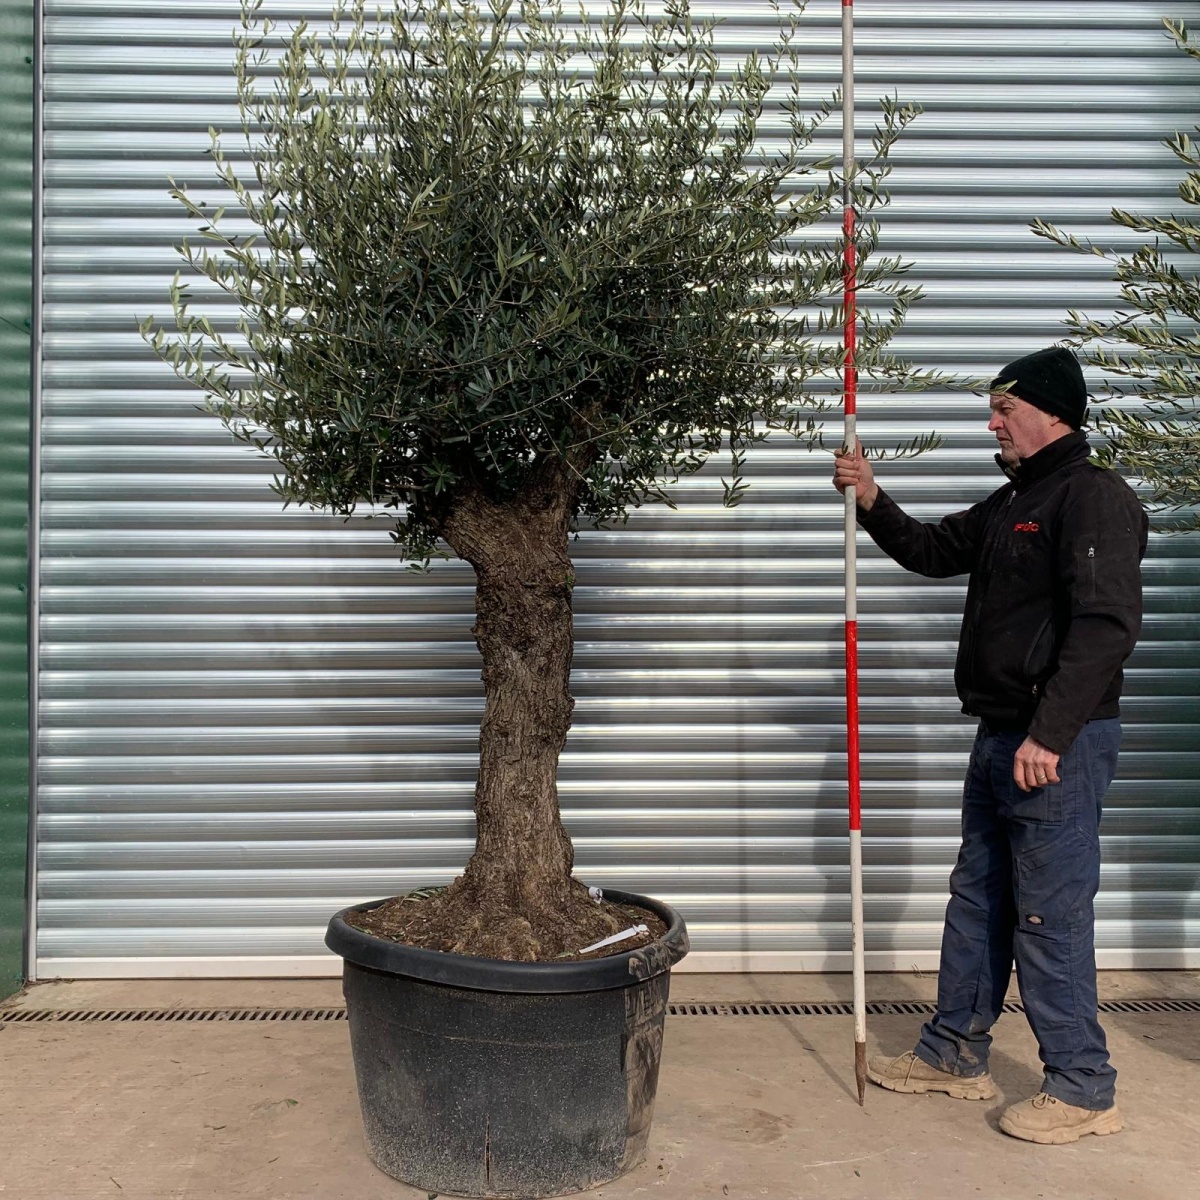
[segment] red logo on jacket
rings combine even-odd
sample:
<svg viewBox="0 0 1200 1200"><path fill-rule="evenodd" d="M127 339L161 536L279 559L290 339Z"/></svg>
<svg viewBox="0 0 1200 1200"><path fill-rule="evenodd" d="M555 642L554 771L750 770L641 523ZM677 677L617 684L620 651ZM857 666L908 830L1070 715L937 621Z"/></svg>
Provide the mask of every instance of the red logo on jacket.
<svg viewBox="0 0 1200 1200"><path fill-rule="evenodd" d="M1040 525L1036 522L1017 522L1013 528L1015 532L1036 533L1040 531Z"/></svg>

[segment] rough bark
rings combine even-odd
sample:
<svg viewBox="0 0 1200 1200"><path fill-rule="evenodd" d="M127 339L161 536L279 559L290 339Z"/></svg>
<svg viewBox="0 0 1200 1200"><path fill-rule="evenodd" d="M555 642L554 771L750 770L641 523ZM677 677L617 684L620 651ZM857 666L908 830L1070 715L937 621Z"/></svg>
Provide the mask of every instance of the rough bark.
<svg viewBox="0 0 1200 1200"><path fill-rule="evenodd" d="M574 702L568 690L573 648L572 596L573 570L567 548L574 497L567 467L555 464L546 468L514 499L500 503L466 489L446 516L442 533L451 548L474 567L477 576L475 638L482 655L485 709L480 731L480 762L475 798L478 843L462 877L443 895L430 902L457 952L512 959L548 959L616 931L616 922L589 900L585 887L572 880L573 847L560 819L557 789L557 763L569 729Z"/></svg>

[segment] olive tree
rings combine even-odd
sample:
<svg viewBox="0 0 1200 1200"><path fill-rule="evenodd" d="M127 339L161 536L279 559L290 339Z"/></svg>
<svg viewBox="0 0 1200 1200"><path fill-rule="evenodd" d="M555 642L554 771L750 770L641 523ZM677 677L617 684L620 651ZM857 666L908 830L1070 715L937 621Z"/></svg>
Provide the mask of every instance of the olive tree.
<svg viewBox="0 0 1200 1200"><path fill-rule="evenodd" d="M725 502L742 498L744 455L770 431L788 431L815 446L840 364L840 181L813 141L837 101L802 102L800 6L780 10L774 48L731 63L718 57L713 22L694 19L685 0L650 15L641 0L616 0L568 18L560 3L508 0L396 0L385 10L340 0L327 27L278 30L256 0L245 0L235 60L242 126L238 159L217 130L210 151L242 230L174 180L172 193L203 233L179 247L187 272L173 286L174 329L143 322L143 335L237 438L276 460L281 499L341 514L391 509L400 553L418 567L440 552L464 558L477 574L475 627L485 694L476 796L477 846L461 878L422 904L450 950L507 958L550 958L614 927L572 875L572 846L560 820L555 773L572 717L572 534L585 524L620 522L634 505L669 500L669 484L726 453ZM901 262L877 255L877 228L860 226L860 366L899 387L918 380L888 349L916 290L903 284ZM850 185L861 211L883 202L888 149L916 111L884 100L871 154ZM204 312L188 281L198 274L237 307ZM772 92L784 119L765 120Z"/></svg>
<svg viewBox="0 0 1200 1200"><path fill-rule="evenodd" d="M1107 259L1113 266L1122 306L1112 317L1090 317L1072 309L1067 323L1085 350L1088 361L1110 375L1110 402L1096 410L1096 424L1109 440L1097 455L1109 465L1115 464L1149 484L1152 502L1161 509L1177 510L1200 505L1200 281L1193 257L1200 252L1200 223L1193 214L1157 216L1112 209L1112 221L1149 239L1132 251L1120 252L1095 246L1040 220L1033 222L1034 232L1063 246ZM1194 210L1200 203L1200 147L1187 132L1178 132L1164 143L1187 168L1178 188L1179 199ZM1165 18L1166 31L1184 53L1200 62L1200 45L1193 43L1183 22ZM1176 529L1200 527L1200 515L1187 515L1171 522Z"/></svg>

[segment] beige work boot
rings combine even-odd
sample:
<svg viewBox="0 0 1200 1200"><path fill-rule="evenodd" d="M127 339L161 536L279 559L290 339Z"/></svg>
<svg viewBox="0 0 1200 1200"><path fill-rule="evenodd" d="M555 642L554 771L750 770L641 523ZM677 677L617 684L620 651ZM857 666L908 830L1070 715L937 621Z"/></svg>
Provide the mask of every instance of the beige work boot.
<svg viewBox="0 0 1200 1200"><path fill-rule="evenodd" d="M970 1077L959 1076L931 1067L911 1051L896 1058L876 1055L869 1060L867 1072L868 1078L879 1086L898 1092L913 1094L940 1092L959 1099L988 1100L998 1094L989 1073Z"/></svg>
<svg viewBox="0 0 1200 1200"><path fill-rule="evenodd" d="M1062 1144L1075 1142L1086 1134L1107 1135L1123 1130L1123 1120L1116 1107L1098 1111L1072 1105L1040 1091L1032 1098L1010 1106L1000 1117L999 1126L1004 1132L1016 1138L1041 1144Z"/></svg>

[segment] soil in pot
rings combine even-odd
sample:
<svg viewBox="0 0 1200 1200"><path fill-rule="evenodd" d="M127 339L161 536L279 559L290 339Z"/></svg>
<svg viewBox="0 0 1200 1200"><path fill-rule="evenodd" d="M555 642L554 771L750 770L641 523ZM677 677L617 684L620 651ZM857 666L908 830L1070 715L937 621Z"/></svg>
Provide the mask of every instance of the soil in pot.
<svg viewBox="0 0 1200 1200"><path fill-rule="evenodd" d="M622 953L648 944L662 937L668 927L658 915L646 909L605 899L597 903L589 895L587 906L572 905L564 914L560 924L538 939L538 952L525 961L578 961ZM378 937L418 948L453 953L472 953L463 944L457 932L448 932L447 888L426 888L395 897L372 909L347 914L346 921L354 927ZM581 949L639 924L647 926L647 932L634 935L619 942L584 954ZM573 880L572 889L584 890L582 885ZM480 957L508 957L484 954Z"/></svg>

